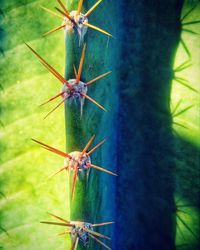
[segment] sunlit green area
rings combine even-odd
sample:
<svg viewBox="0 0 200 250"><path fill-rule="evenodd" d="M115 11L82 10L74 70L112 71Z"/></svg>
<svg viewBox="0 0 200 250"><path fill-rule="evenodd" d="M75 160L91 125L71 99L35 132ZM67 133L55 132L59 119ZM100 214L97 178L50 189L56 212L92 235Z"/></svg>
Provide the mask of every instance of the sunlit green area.
<svg viewBox="0 0 200 250"><path fill-rule="evenodd" d="M200 81L199 83L200 75L200 56L199 41L200 37L198 34L200 34L200 22L183 26L183 29L188 29L197 34L191 33L183 30L181 36L182 39L187 48L184 48L183 44L180 42L176 56L174 65L174 69L178 67L185 62L187 62L186 67L179 71L174 74L183 81L182 83L175 80L173 82L171 100L172 112L176 108L174 120L174 128L177 133L183 138L196 146L200 148L200 93ZM199 15L200 11L200 5L198 4L193 10L182 22L182 24L195 21L200 21ZM191 2L187 4L187 0L182 12L183 17L195 4L195 2L191 4Z"/></svg>
<svg viewBox="0 0 200 250"><path fill-rule="evenodd" d="M176 201L177 210L176 213L176 246L181 248L179 249L194 249L198 248L198 244L200 228L199 212L195 205L188 201L179 197L178 197Z"/></svg>
<svg viewBox="0 0 200 250"><path fill-rule="evenodd" d="M175 136L179 139L177 146L176 170L175 174L178 193L182 194L181 199L180 196L176 199L177 212L176 210L176 245L178 249L198 249L199 235L200 230L199 225L200 222L198 204L199 176L199 166L200 132L200 78L200 50L199 46L200 32L200 20L199 16L200 10L200 4L196 1L186 1L182 13L182 28L181 39L175 59L174 68L174 73L175 75L172 87L171 102L171 107L173 118L173 127ZM179 142L184 141L184 144Z"/></svg>
<svg viewBox="0 0 200 250"><path fill-rule="evenodd" d="M27 48L23 42L27 42L35 49L51 64L62 74L64 73L64 40L62 31L56 33L50 37L43 39L42 34L58 25L58 20L42 10L39 5L47 5L47 1L33 1L13 0L11 1L4 1L1 5L1 10L4 16L1 26L5 34L3 52L0 58L1 77L0 108L1 115L0 142L1 151L0 186L0 205L1 209L0 238L0 246L7 250L38 249L66 249L66 240L61 237L57 237L56 234L62 232L62 228L53 227L38 223L42 220L53 220L46 212L51 212L65 218L69 218L69 212L67 176L65 172L51 179L47 177L63 166L63 159L43 149L34 143L30 138L34 138L65 151L65 145L64 107L61 107L44 121L43 117L56 105L57 101L48 105L41 107L39 105L60 91L61 85L38 61L34 55ZM53 8L54 1L48 2L48 6Z"/></svg>

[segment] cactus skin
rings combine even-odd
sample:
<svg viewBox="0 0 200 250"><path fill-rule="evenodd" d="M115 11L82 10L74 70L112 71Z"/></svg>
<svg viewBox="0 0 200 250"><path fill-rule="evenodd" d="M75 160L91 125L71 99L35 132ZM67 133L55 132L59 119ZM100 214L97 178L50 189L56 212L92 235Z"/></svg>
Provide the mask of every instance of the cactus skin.
<svg viewBox="0 0 200 250"><path fill-rule="evenodd" d="M110 110L107 114L86 99L83 109L83 114L81 119L79 106L73 106L65 105L66 138L67 152L69 152L82 149L93 133L97 135L96 136L94 144L104 138L108 137L107 144L97 150L92 157L98 165L113 171L115 170L115 149L111 146L111 142L115 144L116 134L112 129L116 123L116 112L117 108L116 103L117 94L116 76L117 74L116 65L113 61L117 54L117 41L113 39L109 39L104 35L98 32L88 29L84 39L87 44L85 59L83 69L82 80L89 80L110 70L113 72L108 76L100 80L90 87L88 94ZM115 177L105 174L95 170L91 170L90 173L88 183L86 178L80 181L79 178L76 186L73 204L71 204L71 220L80 220L94 223L99 221L114 220L113 213L115 210L114 195L110 196L114 192ZM77 69L82 51L82 45L79 48L78 39L73 32L65 38L66 62L66 68L65 73L66 79L71 78L74 74L73 63ZM112 24L113 20L113 16L109 15L111 10L113 15L117 15L117 7L114 2L103 1L103 3L93 12L89 18L91 22L100 27L107 28L111 33L115 31ZM101 232L112 237L113 232L111 233L113 226L101 228ZM91 240L89 249L101 249L101 245ZM95 1L85 1L83 8L87 9L95 3ZM67 7L70 11L77 6L77 1L73 1L73 7L67 0ZM115 51L111 48L115 46ZM78 249L83 249L80 245ZM69 189L71 192L71 183ZM107 129L102 129L106 126ZM114 157L110 158L113 154Z"/></svg>
<svg viewBox="0 0 200 250"><path fill-rule="evenodd" d="M84 146L85 140L83 130L84 132L84 113L81 117L80 110L80 106L73 103L67 103L66 101L65 106L66 142L66 148L67 152L80 151ZM70 200L68 201L70 204L70 219L75 221L78 220L86 221L86 211L87 207L86 198L87 193L86 189L87 185L87 176L86 174L80 179L78 175L73 202L71 195L72 190L73 174L68 176L69 185L69 189L70 195L69 193ZM65 38L66 63L65 70L65 79L70 79L75 78L74 73L73 64L78 68L79 61L81 56L82 46L79 47L78 40L76 34L72 32L68 32ZM78 249L84 249L84 247L79 243ZM75 8L78 1L73 1ZM67 3L67 8L70 9L71 5L70 7Z"/></svg>
<svg viewBox="0 0 200 250"><path fill-rule="evenodd" d="M113 27L113 20L115 20L115 27L122 27L114 34L117 40L109 40L111 46L104 58L99 50L103 38L94 33L95 39L90 38L94 35L87 32L88 46L84 74L88 77L89 69L88 64L94 63L94 68L99 64L112 66L115 70L110 78L111 87L106 89L104 95L110 103L114 103L110 118L106 114L98 113L95 119L99 129L106 127L113 145L118 145L113 149L107 148L102 150L102 155L99 159L101 165L105 162L120 171L116 186L114 180L91 173L91 178L96 187L94 191L88 190L85 195L90 214L85 213L83 207L79 206L86 219L95 220L100 216L104 217L114 214L117 210L115 232L112 249L134 249L175 250L175 217L173 211L175 205L173 200L174 184L172 169L174 164L172 155L173 147L173 138L171 128L171 119L169 106L171 82L173 75L172 68L172 62L174 58L174 53L178 45L180 34L180 16L182 1L170 1L167 6L159 0L159 14L153 2L148 4L144 1L132 1L126 2L118 1L119 5L109 2L101 13L101 18ZM96 126L91 123L91 110L95 109L89 104L84 107L82 128L82 134L88 134L86 128L90 128L93 134ZM151 16L158 17L164 28L171 31L171 35L153 27L155 21L150 22ZM68 137L73 128L67 125L68 118L66 114L66 130ZM101 93L97 82L95 94L95 98L99 97ZM124 201L115 203L115 199L110 199L111 194L115 194L117 191L117 201ZM145 66L146 70L142 75L147 76L145 80L141 78L141 69ZM106 181L110 182L106 190L101 184ZM72 216L80 215L72 207ZM90 249L100 249L95 245L91 244ZM168 22L167 15L171 15L171 23ZM116 106L119 96L119 112ZM89 189L94 186L89 181ZM78 109L76 122L80 114ZM147 154L150 148L153 154ZM134 29L139 24L140 30ZM159 74L153 73L156 68ZM157 231L153 230L156 224ZM129 18L127 23L126 17L135 17ZM119 38L121 43L116 43ZM113 132L112 125L116 128ZM96 208L100 210L98 215ZM131 212L127 213L127 207ZM153 58L156 53L157 59ZM112 120L109 124L107 119ZM69 44L67 50L71 49ZM118 61L119 57L124 59ZM143 65L143 61L148 63ZM144 141L144 137L149 138ZM129 190L134 190L130 194ZM165 195L162 200L163 192ZM128 220L131 224L127 225ZM75 124L81 125L81 122ZM159 48L154 44L158 44Z"/></svg>
<svg viewBox="0 0 200 250"><path fill-rule="evenodd" d="M119 156L118 161L119 166L123 166L123 173L120 175L118 185L119 187L117 197L124 202L118 204L118 216L117 226L122 232L127 231L118 240L116 245L119 249L168 250L175 250L175 218L173 213L174 203L173 196L175 188L173 174L174 161L173 157L174 145L171 128L172 120L169 107L173 65L172 64L180 37L180 17L183 1L177 1L171 0L166 2L160 1L136 1L132 0L123 4L122 7L127 16L134 16L128 23L123 18L122 25L124 29L121 34L124 39L122 45L122 54L123 60L121 76L122 79L126 77L126 80L123 85L123 91L119 91L120 104L121 103L119 111L121 115L119 126L120 135L118 143L118 152L123 151L123 154ZM130 64L134 70L127 73L127 69ZM126 212L128 207L131 213ZM131 222L129 227L126 222ZM132 81L131 87L130 91L130 82ZM128 124L123 122L128 120ZM129 190L133 190L130 194Z"/></svg>

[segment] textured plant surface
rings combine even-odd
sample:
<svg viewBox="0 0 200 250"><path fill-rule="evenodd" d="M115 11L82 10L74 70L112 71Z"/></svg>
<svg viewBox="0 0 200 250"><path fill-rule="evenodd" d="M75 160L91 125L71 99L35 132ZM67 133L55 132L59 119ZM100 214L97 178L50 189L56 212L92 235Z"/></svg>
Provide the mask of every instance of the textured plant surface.
<svg viewBox="0 0 200 250"><path fill-rule="evenodd" d="M161 38L172 30L167 24L169 17L166 13L172 13L172 18L179 29L179 18L173 10L165 12L166 6L162 1L144 1L114 2L110 0L104 1L90 17L91 23L107 30L114 35L114 39L89 29L85 37L87 44L86 56L83 68L83 80L89 80L112 69L112 74L91 86L88 94L108 109L108 114L104 112L89 101L85 101L82 120L80 117L80 109L62 106L46 120L42 119L56 104L51 103L43 107L38 106L61 89L61 85L37 60L22 42L26 41L63 75L68 79L74 76L73 63L77 69L82 49L74 45L74 35L65 40L62 30L44 38L42 34L60 25L60 21L42 10L40 5L53 9L55 5L54 1L3 0L1 4L1 42L0 69L1 80L0 119L1 127L0 131L1 143L0 194L1 218L0 229L0 247L6 250L29 249L65 249L70 243L69 238L55 237L62 229L40 224L39 220L50 220L46 212L51 212L64 218L79 219L93 223L113 220L117 221L115 229L111 226L101 228L100 232L112 236L112 249L138 249L141 243L136 234L147 232L147 242L154 237L159 238L159 232L151 230L149 221L153 221L154 225L163 227L158 213L163 209L171 219L176 215L177 224L175 232L170 232L176 239L177 249L194 250L198 249L199 217L198 196L199 188L199 159L200 137L199 96L200 63L199 36L192 33L200 33L200 24L193 24L189 27L193 32L182 31L166 41L171 43L169 53L167 43L158 39L158 26L163 24L164 35L161 31ZM107 137L107 142L93 154L92 160L100 166L113 171L117 169L119 176L116 183L116 178L92 169L88 183L78 181L75 195L74 206L70 205L71 186L65 172L49 180L50 175L63 166L63 159L40 148L30 140L31 136L63 151L69 152L82 149L93 134L96 134L95 143ZM182 16L197 5L184 22L199 20L200 7L197 1L186 1L182 11ZM160 200L152 198L156 192L152 185L160 179L160 184L173 181L174 176L175 182L170 193L159 193ZM187 79L186 86L174 80L171 84L173 70L190 58L192 65L176 73L179 78ZM169 176L163 169L169 170L164 158L166 149L166 159L172 164L173 174ZM77 7L77 1L67 0L67 7L71 10ZM174 134L173 142L165 142L166 129L170 135ZM102 249L97 243L91 242L89 249ZM95 1L86 1L83 9L88 9ZM148 161L141 161L145 158L156 160L152 166ZM170 115L175 109L172 130ZM172 194L175 198L177 210L173 207ZM164 202L170 200L170 206L166 208ZM149 144L149 138L157 140ZM144 186L148 193L141 192ZM169 1L169 5L172 9L173 1ZM162 118L166 111L168 117ZM173 145L169 154L169 145Z"/></svg>

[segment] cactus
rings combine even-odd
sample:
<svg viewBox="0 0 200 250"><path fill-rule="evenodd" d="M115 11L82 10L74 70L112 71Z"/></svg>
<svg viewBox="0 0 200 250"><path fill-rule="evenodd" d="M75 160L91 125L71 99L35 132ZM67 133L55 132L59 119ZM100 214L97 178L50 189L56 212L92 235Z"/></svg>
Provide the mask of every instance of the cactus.
<svg viewBox="0 0 200 250"><path fill-rule="evenodd" d="M199 190L198 176L199 132L198 124L199 90L197 82L199 78L199 58L198 54L199 32L199 1L186 1L182 9L183 1L133 1L96 1L83 1L83 13L89 13L87 30L81 30L82 26L74 33L65 30L64 44L62 28L71 24L66 12L78 9L80 13L82 1L68 1L64 8L59 0L57 4L58 11L57 18L43 11L54 7L54 2L14 1L2 1L0 14L3 19L1 32L2 40L0 64L1 62L1 149L0 196L1 204L0 245L1 249L55 249L66 249L70 244L70 238L64 234L60 227L54 227L38 224L40 219L49 224L49 215L45 216L45 212L51 212L51 216L70 222L83 239L89 235L82 230L82 224L76 224L80 219L91 230L100 235L111 235L112 243L102 243L91 239L88 249L103 249L112 245L112 249L175 249L198 250L199 214L197 194ZM74 183L66 171L50 179L49 175L64 167L63 158L39 148L35 143L30 142L30 138L38 138L52 146L44 145L50 151L58 149L65 154L83 150L93 134L96 134L93 147L106 137L106 142L94 152L91 159L93 164L120 174L117 178L92 168L89 175L77 176L73 202L71 195ZM89 87L86 93L109 111L105 112L86 99L81 111L80 103L67 102L43 121L44 115L56 107L51 98L60 90L58 85L62 75L67 80L76 78L85 41L87 45L81 78L83 83L112 71L112 73ZM40 64L24 45L24 40L58 72L57 79ZM116 220L115 229L111 226L92 228L90 224L101 223ZM85 248L75 240L72 247ZM47 99L48 105L35 108ZM51 236L57 233L63 235L64 239ZM59 21L58 16L66 19L64 24ZM103 34L93 29L99 26ZM40 34L45 34L43 39ZM41 3L43 10L39 7Z"/></svg>

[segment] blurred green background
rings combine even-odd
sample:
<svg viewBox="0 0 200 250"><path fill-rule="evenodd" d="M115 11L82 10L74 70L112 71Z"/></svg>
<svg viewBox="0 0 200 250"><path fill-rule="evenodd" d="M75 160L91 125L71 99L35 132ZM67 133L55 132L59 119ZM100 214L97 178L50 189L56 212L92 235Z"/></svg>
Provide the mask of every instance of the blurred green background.
<svg viewBox="0 0 200 250"><path fill-rule="evenodd" d="M23 43L24 40L41 53L44 58L51 64L62 74L64 73L64 39L62 31L56 33L50 37L43 39L42 34L58 24L59 21L41 9L39 5L44 5L50 8L54 7L55 1L36 1L12 0L10 1L1 1L1 23L3 39L2 50L0 61L1 73L1 94L0 105L1 119L0 142L1 151L0 186L1 198L0 202L1 210L0 246L4 249L62 249L66 248L66 241L55 235L63 230L62 229L49 227L38 222L41 220L47 220L52 219L45 213L49 211L62 216L68 219L69 213L69 208L66 175L60 175L55 178L48 179L48 176L63 166L63 159L42 149L29 139L32 137L45 142L58 148L65 151L65 137L64 106L60 107L52 116L45 120L42 119L50 109L55 106L55 102L42 107L38 106L61 89L61 85L38 61L31 53Z"/></svg>

